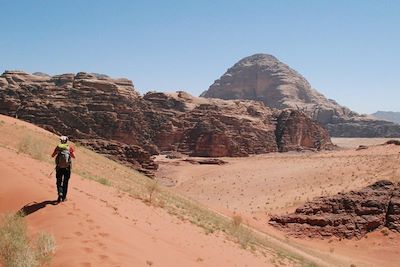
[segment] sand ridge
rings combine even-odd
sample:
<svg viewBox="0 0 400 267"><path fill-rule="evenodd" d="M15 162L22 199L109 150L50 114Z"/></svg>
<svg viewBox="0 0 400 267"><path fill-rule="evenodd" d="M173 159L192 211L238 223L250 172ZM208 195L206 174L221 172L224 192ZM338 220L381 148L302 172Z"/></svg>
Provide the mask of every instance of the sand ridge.
<svg viewBox="0 0 400 267"><path fill-rule="evenodd" d="M108 187L91 180L84 179L75 173L71 176L68 201L57 205L51 202L56 198L55 179L49 176L53 168L52 164L36 160L22 153L18 153L9 146L12 133L2 139L0 150L0 213L17 211L24 207L33 212L26 216L30 234L34 235L42 230L54 234L57 244L57 250L51 266L272 266L271 257L245 250L221 233L205 234L204 230L186 221L181 220L169 214L163 209L147 205L112 187ZM36 127L17 121L28 130L37 130ZM14 120L1 116L2 123L14 123ZM76 149L77 161L79 161L79 148Z"/></svg>

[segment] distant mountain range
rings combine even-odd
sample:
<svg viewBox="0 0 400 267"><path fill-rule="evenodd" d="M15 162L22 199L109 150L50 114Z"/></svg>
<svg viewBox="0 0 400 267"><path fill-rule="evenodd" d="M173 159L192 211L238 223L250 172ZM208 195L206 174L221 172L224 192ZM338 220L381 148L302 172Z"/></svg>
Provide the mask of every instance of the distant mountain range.
<svg viewBox="0 0 400 267"><path fill-rule="evenodd" d="M400 112L384 111L378 111L370 115L378 119L386 120L392 122L399 124L400 124Z"/></svg>
<svg viewBox="0 0 400 267"><path fill-rule="evenodd" d="M310 117L324 125L332 136L341 137L400 137L400 125L395 124L386 120L376 119L367 115L361 115L353 111L346 107L340 105L335 101L327 98L316 90L312 88L308 81L296 71L272 55L264 54L255 54L239 61L230 68L205 91L200 95L209 98L234 99L242 99L262 101L266 106L277 109L294 108L302 111Z"/></svg>

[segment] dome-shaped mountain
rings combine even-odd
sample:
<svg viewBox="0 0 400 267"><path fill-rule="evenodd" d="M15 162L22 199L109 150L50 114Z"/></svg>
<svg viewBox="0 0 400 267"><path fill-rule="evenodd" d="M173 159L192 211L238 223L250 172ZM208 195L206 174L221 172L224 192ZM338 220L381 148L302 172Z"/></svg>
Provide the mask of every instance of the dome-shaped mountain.
<svg viewBox="0 0 400 267"><path fill-rule="evenodd" d="M262 101L267 106L279 109L290 108L299 109L315 120L325 125L333 136L396 136L400 136L400 127L392 123L374 120L366 116L360 115L343 106L339 105L336 101L328 99L323 95L315 90L303 76L293 69L273 56L266 54L256 54L251 56L244 58L230 68L204 92L201 95L202 97L228 99L242 99Z"/></svg>

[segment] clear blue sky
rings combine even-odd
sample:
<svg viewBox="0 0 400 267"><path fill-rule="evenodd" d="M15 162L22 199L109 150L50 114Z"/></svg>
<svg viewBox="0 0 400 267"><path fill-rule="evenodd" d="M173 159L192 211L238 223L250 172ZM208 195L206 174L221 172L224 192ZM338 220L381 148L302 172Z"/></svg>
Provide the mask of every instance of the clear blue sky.
<svg viewBox="0 0 400 267"><path fill-rule="evenodd" d="M400 111L400 1L371 1L277 0L273 1L261 0L236 1L200 0L133 1L75 0L30 0L20 1L0 0L0 70L17 69L29 72L41 71L50 74L84 71L102 73L115 77L126 77L132 80L141 94L150 90L165 91L185 90L197 96L210 85L238 60L255 53L267 53L272 54L298 71L319 91L343 105L362 113L371 113L377 110Z"/></svg>

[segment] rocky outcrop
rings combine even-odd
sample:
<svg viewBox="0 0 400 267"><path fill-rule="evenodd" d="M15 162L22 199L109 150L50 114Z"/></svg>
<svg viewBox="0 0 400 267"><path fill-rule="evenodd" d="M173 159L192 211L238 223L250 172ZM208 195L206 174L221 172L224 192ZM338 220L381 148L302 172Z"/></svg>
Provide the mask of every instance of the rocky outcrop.
<svg viewBox="0 0 400 267"><path fill-rule="evenodd" d="M400 136L400 126L390 122L358 114L345 107L341 106L333 100L328 99L311 87L307 80L294 70L271 55L263 54L255 54L241 60L232 67L209 87L201 96L211 98L259 100L269 107L280 109L290 108L300 110L306 114L311 118L326 126L331 136L350 137L396 137Z"/></svg>
<svg viewBox="0 0 400 267"><path fill-rule="evenodd" d="M276 135L278 147L280 152L285 152L295 150L300 150L305 147L310 148L314 148L317 150L323 149L332 144L327 137L329 135L327 130L323 129L316 123L306 116L302 116L302 113L296 110L283 110L277 119Z"/></svg>
<svg viewBox="0 0 400 267"><path fill-rule="evenodd" d="M386 227L395 231L400 232L400 183L396 184L386 180L381 180L359 191L352 191L348 193L343 193L330 197L321 197L307 203L303 206L299 208L292 214L281 216L275 216L271 218L270 223L275 226L288 231L292 234L297 236L326 237L335 236L345 238L361 237L367 233L382 227Z"/></svg>
<svg viewBox="0 0 400 267"><path fill-rule="evenodd" d="M31 122L55 133L67 135L76 140L83 140L98 152L105 153L108 149L112 149L105 154L116 153L115 146L93 145L101 139L114 145L118 142L127 145L121 152L120 159L132 163L134 167L142 166L151 169L155 168L149 152L157 151L157 147L151 150L151 145L146 138L147 123L142 112L141 96L135 91L131 81L124 79L98 78L91 74L85 73L57 75L52 77L41 75L31 75L23 72L7 71L0 78L0 113ZM146 151L137 147L146 148ZM89 140L98 140L93 142Z"/></svg>
<svg viewBox="0 0 400 267"><path fill-rule="evenodd" d="M377 119L389 121L398 124L400 124L400 112L384 111L378 111L372 114L371 115L371 116Z"/></svg>
<svg viewBox="0 0 400 267"><path fill-rule="evenodd" d="M256 154L281 151L308 149L330 149L332 145L327 131L299 111L289 112L289 119L279 119L281 112L271 110L261 103L253 101L226 101L215 99L206 99L191 96L184 92L179 92L174 94L156 93L149 93L144 96L145 103L154 108L149 120L153 122L152 128L157 129L153 138L154 142L161 151L176 151L193 156L213 157L232 156L246 156L250 154ZM282 133L277 143L277 128ZM301 134L295 137L290 135Z"/></svg>
<svg viewBox="0 0 400 267"><path fill-rule="evenodd" d="M124 79L113 79L105 75L84 73L59 75L51 77L43 74L33 75L17 71L6 71L0 78L0 113L31 122L58 134L67 135L87 146L114 159L128 163L140 170L153 170L157 168L150 156L160 153L177 152L192 156L212 157L231 156L245 156L252 154L303 149L324 149L332 147L329 136L321 126L308 118L301 112L280 111L267 108L263 103L255 101L224 100L193 97L183 91L171 94L151 92L142 97L136 92L131 81Z"/></svg>
<svg viewBox="0 0 400 267"><path fill-rule="evenodd" d="M141 147L136 145L128 145L120 142L101 139L80 139L79 142L82 145L89 147L98 152L106 156L111 159L127 165L136 169L150 176L154 176L152 171L157 169L158 165L152 160L150 154Z"/></svg>

